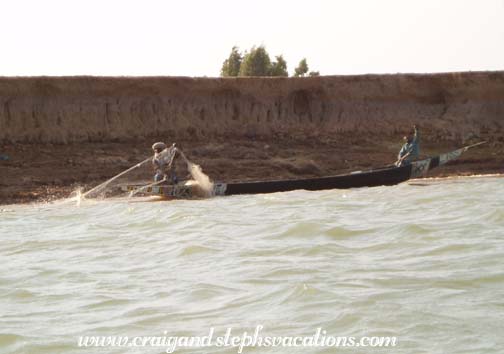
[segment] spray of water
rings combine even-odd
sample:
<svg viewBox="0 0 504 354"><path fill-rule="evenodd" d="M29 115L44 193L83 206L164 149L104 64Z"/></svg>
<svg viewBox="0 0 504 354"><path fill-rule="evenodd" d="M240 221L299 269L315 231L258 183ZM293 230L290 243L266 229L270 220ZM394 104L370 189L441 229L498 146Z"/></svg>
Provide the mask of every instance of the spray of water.
<svg viewBox="0 0 504 354"><path fill-rule="evenodd" d="M76 197L75 195L76 205L79 206L80 206L81 202L83 198L82 197L82 190L83 189L79 188L75 191Z"/></svg>
<svg viewBox="0 0 504 354"><path fill-rule="evenodd" d="M82 199L83 201L82 194L82 188L80 187L71 192L70 196L67 198L51 201L51 204L65 205L71 203L76 203L77 206L80 206Z"/></svg>
<svg viewBox="0 0 504 354"><path fill-rule="evenodd" d="M198 184L204 195L208 197L212 195L213 193L213 189L214 185L213 183L207 175L203 173L201 167L188 161L188 169L192 177Z"/></svg>
<svg viewBox="0 0 504 354"><path fill-rule="evenodd" d="M198 184L203 196L208 197L213 195L213 190L214 184L206 174L204 174L200 166L195 164L188 160L183 152L179 150L180 154L186 163L188 170L192 177Z"/></svg>

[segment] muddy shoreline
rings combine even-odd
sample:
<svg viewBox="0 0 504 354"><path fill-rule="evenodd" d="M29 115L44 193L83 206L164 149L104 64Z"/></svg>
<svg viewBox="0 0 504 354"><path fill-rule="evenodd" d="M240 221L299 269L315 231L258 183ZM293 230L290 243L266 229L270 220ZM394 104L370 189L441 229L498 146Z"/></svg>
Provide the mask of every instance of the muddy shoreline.
<svg viewBox="0 0 504 354"><path fill-rule="evenodd" d="M238 181L288 179L325 176L383 166L393 162L402 142L396 137L383 137L379 139L374 136L339 135L331 139L306 139L298 140L290 138L270 139L243 139L223 138L204 141L179 140L177 144L191 160L201 165L205 173L214 181ZM150 147L153 141L163 140L159 137L148 141L94 142L67 144L0 144L1 155L7 155L10 159L0 161L0 205L19 203L44 202L67 197L78 188L88 190L141 161L151 154ZM462 176L481 174L504 173L504 143L491 142L480 147L468 151L460 159L429 173L427 177ZM460 143L448 142L422 141L422 155L435 155L461 147ZM130 178L137 180L149 181L153 174L149 165Z"/></svg>

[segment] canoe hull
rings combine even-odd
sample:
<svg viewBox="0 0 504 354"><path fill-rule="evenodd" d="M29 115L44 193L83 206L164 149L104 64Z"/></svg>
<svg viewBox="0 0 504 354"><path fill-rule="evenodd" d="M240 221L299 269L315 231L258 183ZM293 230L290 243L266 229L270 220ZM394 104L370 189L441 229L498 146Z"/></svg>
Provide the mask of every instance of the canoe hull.
<svg viewBox="0 0 504 354"><path fill-rule="evenodd" d="M395 185L410 179L411 173L411 165L402 167L388 168L377 170L361 172L357 172L350 174L316 178L292 180L286 180L259 182L231 183L227 183L225 191L222 195L250 194L267 193L283 192L301 189L315 191L320 190L343 189L380 186L385 185Z"/></svg>

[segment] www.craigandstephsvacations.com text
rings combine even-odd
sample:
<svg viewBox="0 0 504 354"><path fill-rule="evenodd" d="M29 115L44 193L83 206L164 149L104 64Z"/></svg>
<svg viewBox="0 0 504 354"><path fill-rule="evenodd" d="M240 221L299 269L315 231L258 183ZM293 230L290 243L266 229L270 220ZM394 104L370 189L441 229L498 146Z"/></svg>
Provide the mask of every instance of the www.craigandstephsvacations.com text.
<svg viewBox="0 0 504 354"><path fill-rule="evenodd" d="M134 337L122 336L79 336L78 341L78 347L128 347L132 348L145 347L159 347L166 348L165 353L173 353L179 348L229 347L237 348L237 353L242 353L245 347L364 347L395 347L397 343L397 337L374 337L332 336L321 328L317 328L313 335L305 336L266 336L261 333L264 327L258 324L253 332L242 331L239 335L233 334L233 329L228 327L223 335L218 335L213 327L209 329L208 334L203 336L171 336L165 331L162 336L138 336Z"/></svg>

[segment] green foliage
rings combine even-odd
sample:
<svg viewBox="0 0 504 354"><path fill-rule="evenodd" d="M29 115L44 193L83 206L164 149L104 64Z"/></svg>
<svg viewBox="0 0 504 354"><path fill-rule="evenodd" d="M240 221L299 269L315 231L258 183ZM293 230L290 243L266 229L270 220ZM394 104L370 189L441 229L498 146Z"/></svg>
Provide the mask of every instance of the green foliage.
<svg viewBox="0 0 504 354"><path fill-rule="evenodd" d="M295 69L295 71L294 76L299 77L304 77L308 72L309 68L307 63L306 58L303 58Z"/></svg>
<svg viewBox="0 0 504 354"><path fill-rule="evenodd" d="M243 59L241 54L238 50L238 47L234 46L233 46L232 50L228 58L224 62L221 69L221 76L226 77L235 77L239 75L241 64Z"/></svg>
<svg viewBox="0 0 504 354"><path fill-rule="evenodd" d="M287 77L288 75L287 67L287 63L281 54L280 56L276 56L276 62L273 62L271 66L270 73L271 76L280 76Z"/></svg>
<svg viewBox="0 0 504 354"><path fill-rule="evenodd" d="M249 53L245 53L240 69L239 76L269 76L271 67L271 61L269 55L263 45L258 47L253 46Z"/></svg>
<svg viewBox="0 0 504 354"><path fill-rule="evenodd" d="M226 77L247 76L245 77L260 76L273 76L288 77L287 64L286 60L280 55L275 57L275 61L271 62L269 55L264 46L253 46L249 52L241 53L238 48L234 45L229 56L223 63L221 70L221 76ZM312 71L308 73L309 70L306 58L303 58L295 69L294 76L299 77L303 77L307 75L312 76L318 76L321 74L317 71Z"/></svg>

